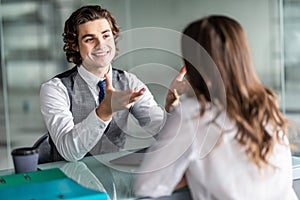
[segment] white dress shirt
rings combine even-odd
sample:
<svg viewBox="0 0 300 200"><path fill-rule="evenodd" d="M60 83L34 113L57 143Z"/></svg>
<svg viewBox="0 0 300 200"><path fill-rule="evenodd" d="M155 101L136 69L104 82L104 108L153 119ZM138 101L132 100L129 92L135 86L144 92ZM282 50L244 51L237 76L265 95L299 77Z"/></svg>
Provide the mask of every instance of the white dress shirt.
<svg viewBox="0 0 300 200"><path fill-rule="evenodd" d="M47 128L55 145L62 156L67 160L72 161L80 159L95 146L102 136L106 128L110 121L104 121L99 118L94 110L81 122L75 125L73 121L73 116L70 110L70 99L66 88L59 78L54 78L42 84L40 91L40 109L44 119ZM154 132L159 131L163 124L164 118L164 112L155 102L150 92L146 87L146 92L135 102L134 106L143 108L141 108L140 118L143 118L143 113L148 116L150 112L145 112L147 109L153 111L152 120L153 123L150 122L145 125L146 128L153 129ZM97 85L100 79L88 71L81 65L78 69L78 73L88 85L90 90L93 95L95 101L98 105L98 99L99 89ZM131 73L128 81L130 86L135 85L139 85L138 89L146 86ZM110 65L109 76L112 77L112 69ZM150 99L147 104L142 101L146 99Z"/></svg>
<svg viewBox="0 0 300 200"><path fill-rule="evenodd" d="M149 149L149 153L145 154L144 160L135 179L134 187L136 195L141 196L156 197L170 195L185 173L188 185L194 200L214 200L218 199L227 200L272 200L276 199L285 200L297 199L294 191L292 187L292 166L291 153L286 139L286 144L276 144L269 161L275 168L269 167L259 170L256 165L249 160L243 147L234 139L237 129L230 120L226 117L226 113L222 113L215 122L226 131L222 137L218 126L208 123L215 116L214 110L206 112L204 116L200 118L199 113L199 104L197 100L189 98L182 102L174 115L167 122L165 128L161 134L157 143Z"/></svg>

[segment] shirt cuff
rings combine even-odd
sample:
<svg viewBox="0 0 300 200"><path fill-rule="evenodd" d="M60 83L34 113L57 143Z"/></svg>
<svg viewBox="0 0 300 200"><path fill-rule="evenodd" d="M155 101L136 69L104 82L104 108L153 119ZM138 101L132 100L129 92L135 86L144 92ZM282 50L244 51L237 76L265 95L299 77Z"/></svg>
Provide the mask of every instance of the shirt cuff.
<svg viewBox="0 0 300 200"><path fill-rule="evenodd" d="M112 118L108 119L110 120L104 121L100 118L98 116L96 113L96 109L95 109L92 115L93 115L93 119L94 118L97 120L100 127L103 128L107 126L109 126L107 125L111 122Z"/></svg>

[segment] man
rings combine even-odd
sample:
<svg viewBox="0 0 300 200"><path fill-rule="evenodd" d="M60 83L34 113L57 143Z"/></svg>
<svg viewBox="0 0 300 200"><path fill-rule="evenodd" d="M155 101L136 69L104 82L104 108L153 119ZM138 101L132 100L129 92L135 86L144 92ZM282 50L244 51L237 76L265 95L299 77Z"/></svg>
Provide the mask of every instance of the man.
<svg viewBox="0 0 300 200"><path fill-rule="evenodd" d="M52 144L52 161L55 161L64 159L70 161L80 160L83 156L112 152L117 151L124 147L128 115L132 114L143 128L155 135L162 127L165 120L165 115L163 110L159 108L152 95L145 85L134 75L124 71L113 69L111 63L116 54L116 41L119 35L119 29L115 19L110 12L98 6L84 6L73 13L65 23L63 38L64 42L64 49L68 61L74 63L76 66L70 70L58 75L45 83L41 85L40 96L40 108L46 125L50 135L50 140Z"/></svg>

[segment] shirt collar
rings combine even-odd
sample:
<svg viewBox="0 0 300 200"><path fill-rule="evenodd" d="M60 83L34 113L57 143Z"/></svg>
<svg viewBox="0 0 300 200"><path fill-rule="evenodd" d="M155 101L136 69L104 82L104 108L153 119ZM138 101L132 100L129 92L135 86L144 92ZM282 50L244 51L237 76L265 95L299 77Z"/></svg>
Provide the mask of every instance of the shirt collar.
<svg viewBox="0 0 300 200"><path fill-rule="evenodd" d="M93 88L97 87L97 85L100 80L104 80L103 78L101 79L87 70L83 65L80 65L77 69L79 74L88 85ZM112 75L112 67L110 64L109 69L108 75L111 79Z"/></svg>

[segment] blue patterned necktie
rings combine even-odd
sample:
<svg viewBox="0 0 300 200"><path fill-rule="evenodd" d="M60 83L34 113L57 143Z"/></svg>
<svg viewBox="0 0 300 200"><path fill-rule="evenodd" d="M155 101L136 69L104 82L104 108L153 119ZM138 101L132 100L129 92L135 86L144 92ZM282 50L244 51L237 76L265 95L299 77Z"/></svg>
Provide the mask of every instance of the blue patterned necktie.
<svg viewBox="0 0 300 200"><path fill-rule="evenodd" d="M98 84L97 84L100 90L99 93L99 105L104 98L106 90L106 80L101 80L103 81L99 81Z"/></svg>

